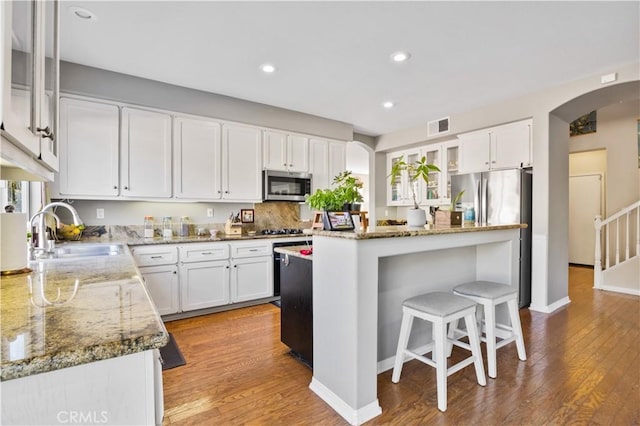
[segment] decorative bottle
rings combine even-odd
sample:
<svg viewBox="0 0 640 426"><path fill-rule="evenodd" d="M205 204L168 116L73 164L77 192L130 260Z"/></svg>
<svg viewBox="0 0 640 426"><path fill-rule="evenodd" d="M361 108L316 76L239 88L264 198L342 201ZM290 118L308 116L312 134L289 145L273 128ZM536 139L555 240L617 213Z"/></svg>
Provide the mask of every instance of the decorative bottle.
<svg viewBox="0 0 640 426"><path fill-rule="evenodd" d="M153 217L151 216L145 216L144 219L144 238L153 238L154 236L153 221Z"/></svg>
<svg viewBox="0 0 640 426"><path fill-rule="evenodd" d="M188 237L189 235L189 217L187 216L182 216L180 220L179 235L181 237Z"/></svg>
<svg viewBox="0 0 640 426"><path fill-rule="evenodd" d="M172 231L172 227L171 216L164 216L163 219L163 238L167 239L171 239L173 235Z"/></svg>

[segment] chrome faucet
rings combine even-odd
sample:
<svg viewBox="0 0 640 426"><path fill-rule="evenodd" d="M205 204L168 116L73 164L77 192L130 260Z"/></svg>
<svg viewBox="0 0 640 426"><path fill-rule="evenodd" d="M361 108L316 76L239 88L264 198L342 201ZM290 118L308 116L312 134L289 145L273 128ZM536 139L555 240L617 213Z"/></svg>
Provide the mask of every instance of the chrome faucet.
<svg viewBox="0 0 640 426"><path fill-rule="evenodd" d="M83 225L83 223L75 209L69 204L62 202L53 202L46 205L38 212L31 217L30 222L33 226L33 220L40 215L40 219L38 225L38 234L37 249L43 251L47 251L48 248L47 243L45 215L50 214L55 218L57 227L59 227L61 222L58 216L48 209L55 207L63 207L69 210L72 215L74 225L78 226Z"/></svg>

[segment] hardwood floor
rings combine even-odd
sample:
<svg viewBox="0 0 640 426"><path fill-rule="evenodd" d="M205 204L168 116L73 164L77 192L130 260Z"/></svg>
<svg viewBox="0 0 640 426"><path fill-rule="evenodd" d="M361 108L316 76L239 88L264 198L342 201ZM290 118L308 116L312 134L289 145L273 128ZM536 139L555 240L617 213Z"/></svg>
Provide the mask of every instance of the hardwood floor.
<svg viewBox="0 0 640 426"><path fill-rule="evenodd" d="M435 370L414 360L405 365L400 382L393 385L390 371L378 375L378 395L383 414L366 424L386 425L459 424L463 425L550 424L636 425L640 423L640 297L593 290L592 269L569 267L571 305L548 315L525 310L520 311L528 358L526 362L519 361L514 343L498 351L498 378L489 380L486 387L477 386L473 367L468 367L448 378L448 410L443 414L437 409ZM279 309L271 304L252 307L167 323L167 329L173 333L187 361L187 365L163 372L165 399L165 425L181 424L242 425L343 425L347 423L310 390L311 370L288 354L288 349L279 339ZM454 361L465 354L454 349Z"/></svg>

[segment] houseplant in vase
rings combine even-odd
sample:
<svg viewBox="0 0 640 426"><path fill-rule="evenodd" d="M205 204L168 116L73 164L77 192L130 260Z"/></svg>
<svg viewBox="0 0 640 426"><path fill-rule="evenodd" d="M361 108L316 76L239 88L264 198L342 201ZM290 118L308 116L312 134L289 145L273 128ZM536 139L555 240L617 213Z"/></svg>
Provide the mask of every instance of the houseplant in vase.
<svg viewBox="0 0 640 426"><path fill-rule="evenodd" d="M309 206L312 209L322 213L324 228L327 229L328 218L327 212L332 211L341 211L345 202L342 193L336 189L318 189L316 192L306 197L305 201Z"/></svg>
<svg viewBox="0 0 640 426"><path fill-rule="evenodd" d="M426 156L422 156L419 160L412 162L405 161L403 156L393 164L389 176L391 179L391 186L396 185L405 173L408 180L411 191L414 206L407 211L407 225L411 227L423 227L426 223L426 211L420 208L418 203L415 186L418 180L422 179L425 183L429 183L429 172L439 172L440 170L436 165L427 163Z"/></svg>
<svg viewBox="0 0 640 426"><path fill-rule="evenodd" d="M448 226L455 225L462 225L462 211L456 211L456 206L460 201L464 193L464 190L458 193L455 198L452 199L450 206L448 210L437 209L435 212L435 225L444 225Z"/></svg>
<svg viewBox="0 0 640 426"><path fill-rule="evenodd" d="M345 204L342 208L346 211L358 211L360 208L360 204L363 200L363 196L360 192L363 186L362 180L352 176L352 172L347 170L335 176L333 182L337 185L335 189L343 199Z"/></svg>

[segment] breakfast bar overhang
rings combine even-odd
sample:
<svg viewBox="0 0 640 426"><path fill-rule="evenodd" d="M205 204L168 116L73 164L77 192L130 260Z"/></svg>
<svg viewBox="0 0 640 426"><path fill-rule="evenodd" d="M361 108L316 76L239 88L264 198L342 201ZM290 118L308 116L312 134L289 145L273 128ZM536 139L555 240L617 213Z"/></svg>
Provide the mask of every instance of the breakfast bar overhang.
<svg viewBox="0 0 640 426"><path fill-rule="evenodd" d="M314 325L313 330L313 348L314 365L311 389L351 424L361 424L377 416L382 412L377 395L377 374L391 368L399 331L402 299L430 291L450 291L454 286L467 281L486 280L517 287L519 282L519 249L520 229L527 225L525 224L452 227L414 230L407 228L380 228L365 233L314 231L313 298Z"/></svg>

